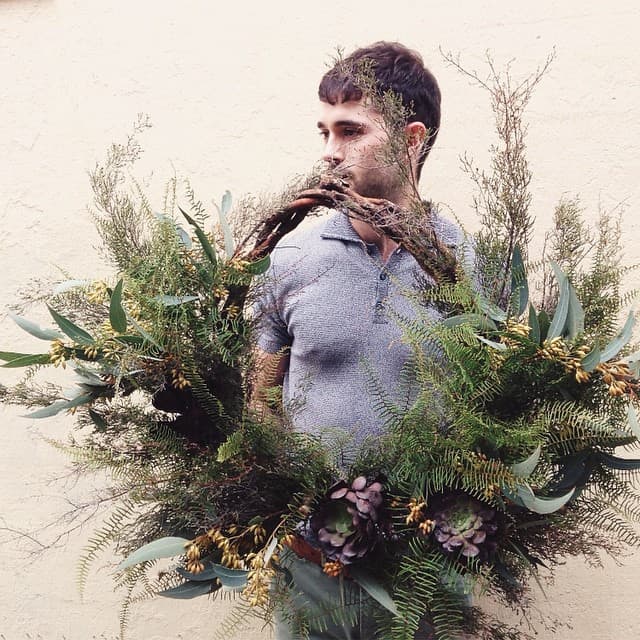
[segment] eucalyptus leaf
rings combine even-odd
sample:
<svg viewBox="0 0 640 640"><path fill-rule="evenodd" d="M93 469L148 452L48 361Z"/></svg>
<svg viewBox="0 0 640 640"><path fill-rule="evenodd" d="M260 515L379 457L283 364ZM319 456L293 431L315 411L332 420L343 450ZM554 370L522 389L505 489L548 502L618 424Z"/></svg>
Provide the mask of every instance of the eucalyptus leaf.
<svg viewBox="0 0 640 640"><path fill-rule="evenodd" d="M163 295L159 295L154 298L155 301L159 302L165 306L175 306L179 305L196 300L198 300L198 296L191 295L185 296Z"/></svg>
<svg viewBox="0 0 640 640"><path fill-rule="evenodd" d="M567 316L567 334L569 339L573 340L584 331L584 325L585 313L573 286L569 282L569 304Z"/></svg>
<svg viewBox="0 0 640 640"><path fill-rule="evenodd" d="M36 364L48 364L51 362L51 358L48 353L16 353L17 357L10 360L2 365L0 365L6 369L14 369L18 367L30 367ZM2 352L6 355L10 355L10 352ZM4 360L4 358L0 358L0 359Z"/></svg>
<svg viewBox="0 0 640 640"><path fill-rule="evenodd" d="M86 287L91 284L90 280L71 279L59 283L54 289L53 292L54 295L58 295L66 292L76 288Z"/></svg>
<svg viewBox="0 0 640 640"><path fill-rule="evenodd" d="M349 572L352 578L375 600L394 615L399 615L397 607L391 596L383 586L364 569L358 566L353 565L349 567Z"/></svg>
<svg viewBox="0 0 640 640"><path fill-rule="evenodd" d="M231 569L222 565L216 564L211 564L212 567L223 586L233 589L243 588L247 582L249 571L237 569Z"/></svg>
<svg viewBox="0 0 640 640"><path fill-rule="evenodd" d="M77 344L91 345L95 344L95 340L90 334L56 311L52 307L47 306L50 313L62 331Z"/></svg>
<svg viewBox="0 0 640 640"><path fill-rule="evenodd" d="M548 315L545 310L541 310L538 314L538 323L540 330L540 343L542 343L547 337L550 325L550 319Z"/></svg>
<svg viewBox="0 0 640 640"><path fill-rule="evenodd" d="M525 267L521 251L519 246L515 246L512 254L511 273L511 294L512 304L517 310L517 315L520 316L525 312L529 299L529 291Z"/></svg>
<svg viewBox="0 0 640 640"><path fill-rule="evenodd" d="M148 343L160 350L162 350L162 346L142 327L139 324L136 320L129 316L128 317L128 321L144 339Z"/></svg>
<svg viewBox="0 0 640 640"><path fill-rule="evenodd" d="M495 342L476 334L476 338L480 341L489 346L499 351L507 351L507 345L503 343Z"/></svg>
<svg viewBox="0 0 640 640"><path fill-rule="evenodd" d="M492 303L481 295L479 295L477 299L477 304L481 311L494 321L499 322L505 322L507 318L507 313L496 305Z"/></svg>
<svg viewBox="0 0 640 640"><path fill-rule="evenodd" d="M182 567L177 567L176 572L185 579L197 582L204 582L208 581L211 582L217 580L218 576L215 570L208 562L204 570L196 574L188 571Z"/></svg>
<svg viewBox="0 0 640 640"><path fill-rule="evenodd" d="M525 460L521 462L513 464L511 467L511 471L517 476L526 478L532 474L538 464L542 450L540 445L538 445L534 452Z"/></svg>
<svg viewBox="0 0 640 640"><path fill-rule="evenodd" d="M193 218L186 213L182 208L178 207L178 208L189 224L194 227L195 232L205 254L213 265L217 265L217 256L215 250L204 232Z"/></svg>
<svg viewBox="0 0 640 640"><path fill-rule="evenodd" d="M192 541L179 537L163 537L149 543L138 549L131 554L118 566L118 570L122 570L140 563L147 561L184 555L186 546Z"/></svg>
<svg viewBox="0 0 640 640"><path fill-rule="evenodd" d="M40 419L54 416L62 411L71 409L80 406L89 402L96 397L94 393L83 393L70 400L59 400L43 408L27 414L22 417L34 419Z"/></svg>
<svg viewBox="0 0 640 640"><path fill-rule="evenodd" d="M223 234L225 249L226 258L231 258L234 253L234 242L232 230L228 222L227 214L230 212L232 204L232 197L230 191L226 190L222 198L221 207L216 206L220 224Z"/></svg>
<svg viewBox="0 0 640 640"><path fill-rule="evenodd" d="M640 459L631 459L623 458L600 452L597 457L601 463L611 469L622 471L635 471L640 470Z"/></svg>
<svg viewBox="0 0 640 640"><path fill-rule="evenodd" d="M270 263L270 255L268 254L260 259L246 266L246 271L252 275L260 275L264 273L269 269Z"/></svg>
<svg viewBox="0 0 640 640"><path fill-rule="evenodd" d="M196 581L189 581L181 585L158 592L158 595L165 597L177 599L189 599L210 593L214 585L210 582Z"/></svg>
<svg viewBox="0 0 640 640"><path fill-rule="evenodd" d="M555 497L539 497L535 495L531 488L527 485L518 485L517 492L519 497L526 508L533 512L544 515L552 513L557 511L565 505L574 495L575 489L573 488L567 493L561 496Z"/></svg>
<svg viewBox="0 0 640 640"><path fill-rule="evenodd" d="M18 326L28 333L39 339L50 341L63 338L63 336L59 331L52 329L44 329L35 323L19 315L9 312L8 315Z"/></svg>
<svg viewBox="0 0 640 640"><path fill-rule="evenodd" d="M535 344L540 344L541 340L541 330L540 325L536 311L533 305L529 305L529 325L531 330L530 335Z"/></svg>
<svg viewBox="0 0 640 640"><path fill-rule="evenodd" d="M592 372L595 368L601 361L601 352L597 340L591 351L582 359L581 364L582 368L587 372Z"/></svg>
<svg viewBox="0 0 640 640"><path fill-rule="evenodd" d="M600 362L605 362L611 359L618 354L621 349L628 343L632 336L635 320L633 311L629 313L629 314L624 326L618 335L601 351L600 358Z"/></svg>
<svg viewBox="0 0 640 640"><path fill-rule="evenodd" d="M567 314L564 333L565 331L569 339L572 340L584 330L584 320L585 314L574 288L569 281L566 275L555 262L551 262L556 278L559 283L567 282L568 286L568 295Z"/></svg>
<svg viewBox="0 0 640 640"><path fill-rule="evenodd" d="M192 242L189 235L183 227L178 224L175 224L175 229L180 241L185 248L189 250L192 246Z"/></svg>
<svg viewBox="0 0 640 640"><path fill-rule="evenodd" d="M549 340L563 335L565 331L567 322L567 317L569 309L570 289L570 285L567 277L556 264L553 262L551 263L557 278L560 292L557 306L549 327L546 338Z"/></svg>
<svg viewBox="0 0 640 640"><path fill-rule="evenodd" d="M117 333L124 333L127 328L127 317L124 309L122 306L122 297L123 281L121 278L112 291L110 300L109 317L110 323L113 329Z"/></svg>
<svg viewBox="0 0 640 640"><path fill-rule="evenodd" d="M274 535L269 545L265 550L263 558L264 565L267 566L278 544L278 540Z"/></svg>

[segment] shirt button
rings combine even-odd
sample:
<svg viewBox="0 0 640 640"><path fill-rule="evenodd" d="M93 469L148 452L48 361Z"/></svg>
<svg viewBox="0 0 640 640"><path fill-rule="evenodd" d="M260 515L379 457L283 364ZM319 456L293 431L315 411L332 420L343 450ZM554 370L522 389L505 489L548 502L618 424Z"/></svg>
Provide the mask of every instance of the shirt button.
<svg viewBox="0 0 640 640"><path fill-rule="evenodd" d="M380 280L386 280L387 276L386 272L381 272L379 278L380 276Z"/></svg>
<svg viewBox="0 0 640 640"><path fill-rule="evenodd" d="M375 308L378 310L382 310L383 308L383 304L382 302L378 302L375 304Z"/></svg>

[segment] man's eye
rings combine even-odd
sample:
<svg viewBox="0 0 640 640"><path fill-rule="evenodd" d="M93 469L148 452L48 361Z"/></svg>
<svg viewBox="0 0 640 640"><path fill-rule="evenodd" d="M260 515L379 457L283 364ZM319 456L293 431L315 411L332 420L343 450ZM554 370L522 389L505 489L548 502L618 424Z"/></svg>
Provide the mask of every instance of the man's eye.
<svg viewBox="0 0 640 640"><path fill-rule="evenodd" d="M318 134L321 138L325 140L327 139L329 134L328 131L319 130Z"/></svg>
<svg viewBox="0 0 640 640"><path fill-rule="evenodd" d="M361 130L358 128L347 128L343 130L343 135L346 137L354 137L360 134Z"/></svg>

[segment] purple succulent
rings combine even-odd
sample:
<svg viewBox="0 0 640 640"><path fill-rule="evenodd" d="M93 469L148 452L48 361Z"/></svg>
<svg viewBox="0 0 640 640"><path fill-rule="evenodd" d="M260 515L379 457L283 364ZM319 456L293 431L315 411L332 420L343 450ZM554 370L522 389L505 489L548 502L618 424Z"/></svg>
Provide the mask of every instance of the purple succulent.
<svg viewBox="0 0 640 640"><path fill-rule="evenodd" d="M391 525L384 510L383 485L378 481L369 482L365 476L359 476L350 485L342 480L330 488L325 499L311 517L308 526L317 545L329 560L349 564L370 552L380 539L390 533Z"/></svg>
<svg viewBox="0 0 640 640"><path fill-rule="evenodd" d="M472 497L465 494L451 494L442 498L431 516L434 522L433 535L444 551L450 553L458 553L465 557L475 557L480 555L484 557L495 548L495 536L498 530L498 525L496 521L496 511L487 505Z"/></svg>

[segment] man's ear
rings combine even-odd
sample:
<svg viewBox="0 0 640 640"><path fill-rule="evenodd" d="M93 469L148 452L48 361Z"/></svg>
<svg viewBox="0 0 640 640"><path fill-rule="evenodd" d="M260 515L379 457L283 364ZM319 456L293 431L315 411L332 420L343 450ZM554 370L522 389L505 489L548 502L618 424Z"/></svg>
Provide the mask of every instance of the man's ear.
<svg viewBox="0 0 640 640"><path fill-rule="evenodd" d="M422 122L416 121L412 121L405 126L405 135L406 133L408 147L410 151L419 154L426 139L427 133L426 127Z"/></svg>

